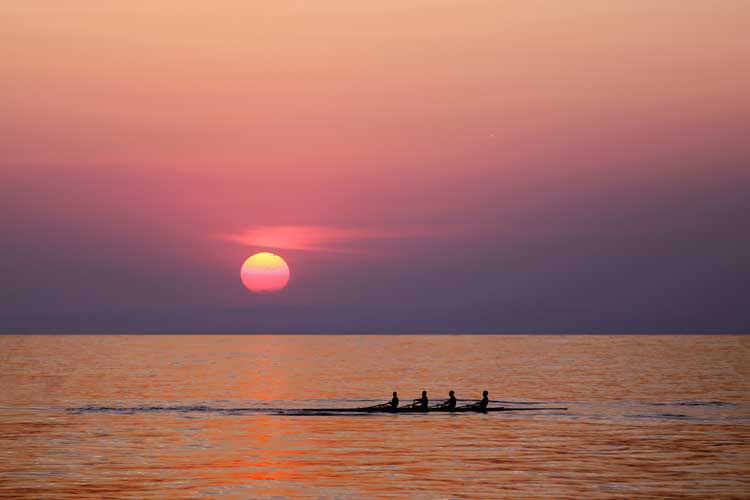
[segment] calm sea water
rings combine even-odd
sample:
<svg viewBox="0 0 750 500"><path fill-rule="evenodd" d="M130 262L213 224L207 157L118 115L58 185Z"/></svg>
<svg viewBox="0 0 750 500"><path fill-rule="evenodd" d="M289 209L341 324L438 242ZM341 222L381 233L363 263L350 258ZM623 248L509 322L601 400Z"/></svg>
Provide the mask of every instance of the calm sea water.
<svg viewBox="0 0 750 500"><path fill-rule="evenodd" d="M516 498L750 498L750 337L734 336L45 336L0 336L0 498L206 498L229 499L264 498L465 498L479 499ZM397 389L403 401L417 397L424 388L435 401L454 389L459 398L478 398L484 388L505 406L544 404L568 406L568 411L473 414L294 416L274 414L273 408L332 407L356 406L385 400Z"/></svg>

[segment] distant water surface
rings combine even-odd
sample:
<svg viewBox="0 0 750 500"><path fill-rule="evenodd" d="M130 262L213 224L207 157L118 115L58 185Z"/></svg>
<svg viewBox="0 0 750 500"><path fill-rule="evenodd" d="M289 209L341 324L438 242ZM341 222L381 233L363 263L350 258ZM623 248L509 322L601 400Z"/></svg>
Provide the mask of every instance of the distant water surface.
<svg viewBox="0 0 750 500"><path fill-rule="evenodd" d="M750 498L750 337L737 336L0 336L0 498L205 498L228 499L265 498L291 499L410 498L524 499L549 498ZM387 400L394 389L406 403L425 389L435 402L453 388L459 398L479 398L486 388L497 405L568 406L568 411L473 414L293 416L275 414L275 408L355 407Z"/></svg>

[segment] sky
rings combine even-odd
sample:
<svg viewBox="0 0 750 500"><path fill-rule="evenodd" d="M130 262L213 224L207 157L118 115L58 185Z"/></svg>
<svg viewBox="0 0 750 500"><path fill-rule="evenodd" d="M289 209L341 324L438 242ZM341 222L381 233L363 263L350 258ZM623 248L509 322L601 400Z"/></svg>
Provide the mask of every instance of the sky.
<svg viewBox="0 0 750 500"><path fill-rule="evenodd" d="M0 332L203 333L714 333L750 331L750 42L747 35L750 4L743 0L571 0L425 0L211 1L30 0L0 4ZM282 256L292 272L287 288L277 293L253 294L242 285L239 268L251 254L268 251Z"/></svg>

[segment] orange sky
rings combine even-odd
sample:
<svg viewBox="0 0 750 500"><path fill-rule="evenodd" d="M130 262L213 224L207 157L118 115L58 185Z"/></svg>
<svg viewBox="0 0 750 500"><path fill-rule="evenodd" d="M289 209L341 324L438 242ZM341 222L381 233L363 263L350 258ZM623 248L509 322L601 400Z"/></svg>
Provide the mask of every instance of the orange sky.
<svg viewBox="0 0 750 500"><path fill-rule="evenodd" d="M309 167L324 171L327 178L356 163L358 170L397 169L400 162L410 161L417 170L440 160L469 160L477 169L488 155L506 157L505 168L520 158L538 158L540 146L568 151L598 143L609 150L615 144L649 145L650 155L688 134L700 136L712 127L731 128L746 116L750 52L746 31L750 5L742 0L716 3L686 0L634 1L410 1L355 2L326 0L314 2L183 1L121 2L32 0L0 6L1 43L3 163L179 168L252 169L292 172ZM655 130L663 137L653 145Z"/></svg>

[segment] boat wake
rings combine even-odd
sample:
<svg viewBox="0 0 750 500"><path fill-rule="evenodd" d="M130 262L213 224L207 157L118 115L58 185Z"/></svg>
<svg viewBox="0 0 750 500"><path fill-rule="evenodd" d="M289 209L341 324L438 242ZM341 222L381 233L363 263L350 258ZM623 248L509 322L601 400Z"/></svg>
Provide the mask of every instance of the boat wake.
<svg viewBox="0 0 750 500"><path fill-rule="evenodd" d="M71 415L115 414L122 415L149 414L175 414L199 416L243 416L262 415L295 416L332 415L348 416L365 415L384 415L395 413L386 409L374 411L367 408L380 400L357 398L324 399L264 400L224 400L202 401L185 403L157 401L139 405L129 405L125 402L107 402L103 404L82 404L53 407L30 406L26 407L0 406L0 411L61 411ZM656 402L638 401L587 402L583 401L496 401L492 400L487 413L504 412L520 415L564 417L577 420L582 419L606 420L611 419L665 421L692 420L704 422L722 422L733 421L750 423L750 405L735 402L686 400ZM464 410L455 412L435 411L428 412L445 414L478 413ZM424 415L424 412L404 410L398 414Z"/></svg>
<svg viewBox="0 0 750 500"><path fill-rule="evenodd" d="M262 413L280 415L324 415L354 413L406 413L419 414L440 412L441 413L457 413L472 412L476 413L481 411L458 408L453 412L442 410L431 409L426 412L412 409L402 408L395 412L384 409L377 409L357 407L326 408L256 407L220 407L205 405L190 405L118 406L110 406L93 405L65 408L66 412L74 414L95 414L99 413L122 414L163 413L209 413L229 415L257 414ZM507 406L505 407L488 407L485 412L515 411L568 410L563 407L541 407L531 406L527 407Z"/></svg>

